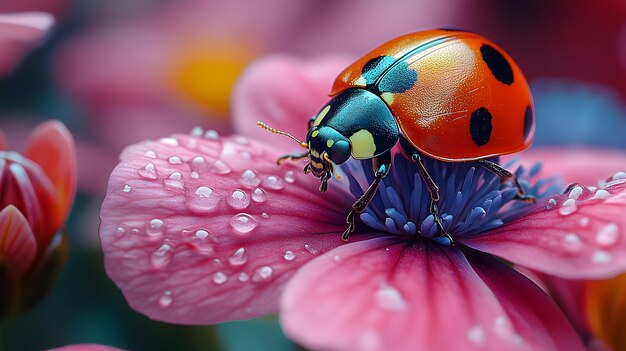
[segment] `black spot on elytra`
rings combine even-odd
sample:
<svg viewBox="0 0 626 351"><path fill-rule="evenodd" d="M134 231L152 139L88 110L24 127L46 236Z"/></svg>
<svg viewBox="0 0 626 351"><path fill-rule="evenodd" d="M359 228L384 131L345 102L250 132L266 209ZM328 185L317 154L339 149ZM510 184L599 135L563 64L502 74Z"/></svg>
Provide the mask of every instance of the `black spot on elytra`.
<svg viewBox="0 0 626 351"><path fill-rule="evenodd" d="M368 86L374 84L381 74L394 63L396 59L390 56L379 56L373 59L372 59L365 64L362 70L362 74L365 79Z"/></svg>
<svg viewBox="0 0 626 351"><path fill-rule="evenodd" d="M524 116L523 136L523 140L526 140L529 135L530 132L534 123L534 113L532 108L529 104L525 109Z"/></svg>
<svg viewBox="0 0 626 351"><path fill-rule="evenodd" d="M491 125L492 118L491 114L486 108L482 107L471 113L470 126L469 130L473 141L477 146L481 146L486 144L489 142L492 130L492 123Z"/></svg>
<svg viewBox="0 0 626 351"><path fill-rule="evenodd" d="M512 84L514 80L512 69L509 63L505 57L497 50L491 46L486 44L483 44L480 49L483 59L493 74L496 79L501 82L508 85Z"/></svg>
<svg viewBox="0 0 626 351"><path fill-rule="evenodd" d="M417 80L417 72L409 67L409 65L405 62L398 62L388 71L384 74L377 87L379 93L389 92L390 93L401 93L406 91L413 87Z"/></svg>

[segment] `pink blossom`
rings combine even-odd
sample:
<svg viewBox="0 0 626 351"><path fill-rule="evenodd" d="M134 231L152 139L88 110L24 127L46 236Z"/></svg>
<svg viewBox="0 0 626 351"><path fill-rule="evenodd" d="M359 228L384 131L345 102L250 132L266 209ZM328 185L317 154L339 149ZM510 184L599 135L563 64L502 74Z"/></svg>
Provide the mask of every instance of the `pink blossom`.
<svg viewBox="0 0 626 351"><path fill-rule="evenodd" d="M411 162L399 155L372 203L361 215L359 226L347 244L340 239L352 201L363 192L372 171L367 162L351 162L341 167L343 179L331 182L327 194L318 193L319 181L301 173L302 164L274 164L277 157L292 150L279 137L247 127L260 119L303 136L307 119L325 103L323 92L328 91L337 71L326 61L327 71L315 61L304 63L276 56L258 63L246 73L236 88L234 118L242 135L222 139L213 131L195 131L130 146L120 155L121 162L113 171L101 213L100 233L107 272L120 288L132 307L154 319L181 324L207 324L255 317L279 311L285 334L307 347L317 349L505 349L580 350L584 347L570 323L551 299L537 286L498 258L557 276L580 279L615 276L626 269L626 241L606 245L595 240L597 230L608 223L615 223L620 238L626 235L626 220L621 214L626 206L626 183L620 172L597 188L578 186L563 194L555 194L554 182L537 176L537 167L517 170L524 188L539 199L535 206L512 200L515 190L471 163L443 164L427 158L426 165L443 190L441 207L444 224L457 246L446 246L436 243L436 227L427 210L428 196ZM548 164L576 156L579 163L569 176L575 179L578 172L591 179L599 175L588 167L599 154L591 151L574 156L554 149L550 158L534 154ZM612 174L626 156L615 154Z"/></svg>
<svg viewBox="0 0 626 351"><path fill-rule="evenodd" d="M30 307L42 297L48 289L54 275L62 262L66 249L63 236L59 231L65 222L74 199L76 184L76 160L73 139L63 124L57 121L49 121L40 125L31 132L25 151L22 156L18 152L4 151L6 139L3 134L0 138L0 207L0 253L8 278L0 281L1 287L6 294L2 303L3 313L14 313Z"/></svg>
<svg viewBox="0 0 626 351"><path fill-rule="evenodd" d="M0 13L0 52L3 52L0 56L0 75L4 75L13 69L24 55L38 43L39 43L46 33L54 23L54 18L50 14L42 12L23 12L19 13Z"/></svg>

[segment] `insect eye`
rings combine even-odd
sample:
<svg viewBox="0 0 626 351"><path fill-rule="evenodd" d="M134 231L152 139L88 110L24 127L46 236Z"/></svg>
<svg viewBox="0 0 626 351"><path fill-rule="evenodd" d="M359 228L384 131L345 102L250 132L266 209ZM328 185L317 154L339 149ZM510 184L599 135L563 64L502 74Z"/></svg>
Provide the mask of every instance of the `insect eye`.
<svg viewBox="0 0 626 351"><path fill-rule="evenodd" d="M329 155L332 161L336 164L340 164L348 160L350 156L350 143L344 140L341 140L334 143L330 151Z"/></svg>

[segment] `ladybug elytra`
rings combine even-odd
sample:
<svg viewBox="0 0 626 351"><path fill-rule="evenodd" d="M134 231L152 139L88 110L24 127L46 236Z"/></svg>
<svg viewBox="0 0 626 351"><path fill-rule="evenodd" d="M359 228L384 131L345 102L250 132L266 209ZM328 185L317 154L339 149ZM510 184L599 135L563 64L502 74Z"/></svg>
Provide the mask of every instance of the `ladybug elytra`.
<svg viewBox="0 0 626 351"><path fill-rule="evenodd" d="M525 78L513 60L496 45L480 35L468 32L449 30L431 30L405 35L383 44L360 58L341 73L335 81L330 94L331 100L309 121L306 141L302 142L288 134L271 128L260 122L260 126L272 132L289 136L308 150L303 153L285 155L278 160L310 158L303 171L321 179L320 191L324 192L337 164L343 163L351 157L358 159L373 159L374 180L365 192L353 205L347 217L348 227L341 237L346 241L354 228L354 216L365 209L376 193L379 183L388 173L391 166L391 150L399 141L403 153L417 164L419 173L431 195L431 212L442 236L452 240L444 230L438 210L439 190L421 161L421 155L447 162L475 161L495 174L503 181L512 180L517 189L517 198L532 201L533 197L525 196L522 188L512 173L488 159L526 149L532 143L535 126L532 96Z"/></svg>

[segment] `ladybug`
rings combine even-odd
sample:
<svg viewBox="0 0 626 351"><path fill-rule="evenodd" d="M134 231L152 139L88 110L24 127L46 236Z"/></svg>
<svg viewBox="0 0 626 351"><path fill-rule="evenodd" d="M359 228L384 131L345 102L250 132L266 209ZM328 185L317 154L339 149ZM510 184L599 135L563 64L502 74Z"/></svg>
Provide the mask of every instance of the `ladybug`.
<svg viewBox="0 0 626 351"><path fill-rule="evenodd" d="M357 159L373 159L374 180L365 192L354 204L346 219L348 227L341 237L347 241L354 228L354 216L365 209L376 193L379 183L388 173L391 167L391 149L399 143L404 154L417 164L419 173L431 195L431 210L441 234L454 243L444 229L438 211L439 190L421 161L421 154L445 162L461 162L474 161L500 177L502 181L511 180L517 188L517 199L533 201L532 197L525 195L514 174L488 159L528 149L533 140L535 128L533 101L528 84L518 66L500 47L478 34L454 30L429 30L405 35L382 44L353 63L337 77L330 93L331 99L308 123L308 131L305 142L259 122L260 126L274 133L286 135L308 150L304 153L284 155L277 162L308 158L304 171L321 179L320 191L326 191L327 183L334 171L334 165L342 164L351 157Z"/></svg>

